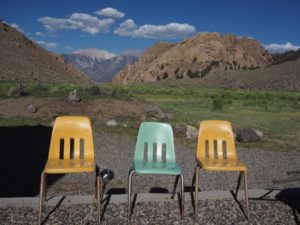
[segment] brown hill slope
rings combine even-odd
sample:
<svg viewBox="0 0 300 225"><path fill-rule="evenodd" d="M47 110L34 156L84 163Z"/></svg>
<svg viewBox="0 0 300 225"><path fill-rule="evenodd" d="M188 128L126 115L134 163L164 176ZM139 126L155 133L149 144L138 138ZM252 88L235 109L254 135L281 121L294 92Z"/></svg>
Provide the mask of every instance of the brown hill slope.
<svg viewBox="0 0 300 225"><path fill-rule="evenodd" d="M0 21L0 81L4 81L41 82L68 83L66 82L75 83L92 83L87 76L70 65L65 63L63 57L51 53L42 48L37 44L28 39L28 38L14 28Z"/></svg>
<svg viewBox="0 0 300 225"><path fill-rule="evenodd" d="M283 63L266 67L253 70L241 71L237 71L230 74L223 75L217 74L213 74L201 79L193 79L171 80L165 80L155 83L158 85L168 85L182 87L214 87L236 89L245 89L268 90L275 90L296 91L300 91L300 59L296 60Z"/></svg>
<svg viewBox="0 0 300 225"><path fill-rule="evenodd" d="M232 34L222 35L218 33L207 33L201 33L195 36L177 44L160 43L151 48L146 50L137 63L128 66L115 77L112 83L125 84L144 82L150 82L167 79L175 79L196 78L205 77L212 74L229 74L235 71L252 68L264 67L271 64L272 60L271 56L256 40L244 37L238 37Z"/></svg>

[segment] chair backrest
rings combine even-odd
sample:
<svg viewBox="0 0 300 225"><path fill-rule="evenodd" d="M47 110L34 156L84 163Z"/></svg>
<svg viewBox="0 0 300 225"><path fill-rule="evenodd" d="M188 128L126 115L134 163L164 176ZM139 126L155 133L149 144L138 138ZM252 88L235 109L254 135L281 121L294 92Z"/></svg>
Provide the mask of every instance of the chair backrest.
<svg viewBox="0 0 300 225"><path fill-rule="evenodd" d="M220 159L237 159L235 146L232 128L231 123L227 121L213 120L208 120L200 122L200 128L199 132L197 149L196 156L198 160L213 159L213 160Z"/></svg>
<svg viewBox="0 0 300 225"><path fill-rule="evenodd" d="M48 159L51 160L59 160L57 159L66 160L94 160L94 151L93 138L91 124L89 118L85 117L77 116L63 116L56 118L52 132L49 154Z"/></svg>
<svg viewBox="0 0 300 225"><path fill-rule="evenodd" d="M140 126L136 146L134 158L134 163L142 163L140 162L147 163L176 163L175 151L174 144L173 133L171 125L163 123L153 122L143 122Z"/></svg>

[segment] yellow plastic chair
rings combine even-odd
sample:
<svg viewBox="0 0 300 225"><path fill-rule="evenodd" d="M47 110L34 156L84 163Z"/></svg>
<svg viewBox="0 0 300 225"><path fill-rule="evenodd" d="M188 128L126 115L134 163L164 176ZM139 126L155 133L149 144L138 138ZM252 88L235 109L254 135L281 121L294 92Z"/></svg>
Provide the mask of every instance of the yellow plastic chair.
<svg viewBox="0 0 300 225"><path fill-rule="evenodd" d="M196 155L197 165L195 171L196 182L195 195L195 218L196 216L198 207L199 173L200 168L211 171L240 171L235 196L236 198L239 187L242 175L244 176L245 199L246 201L246 216L249 220L249 202L248 198L247 177L246 175L247 167L245 164L238 160L236 153L235 145L234 140L232 128L230 122L225 121L213 120L208 120L206 121L202 121L200 125Z"/></svg>
<svg viewBox="0 0 300 225"><path fill-rule="evenodd" d="M94 150L92 130L90 121L88 117L68 116L64 116L56 118L52 133L48 159L44 170L41 175L39 209L39 224L41 224L43 202L46 198L47 174L79 173L90 172L96 172L96 191L97 205L99 213L99 220L100 218L100 182L99 171L94 158Z"/></svg>

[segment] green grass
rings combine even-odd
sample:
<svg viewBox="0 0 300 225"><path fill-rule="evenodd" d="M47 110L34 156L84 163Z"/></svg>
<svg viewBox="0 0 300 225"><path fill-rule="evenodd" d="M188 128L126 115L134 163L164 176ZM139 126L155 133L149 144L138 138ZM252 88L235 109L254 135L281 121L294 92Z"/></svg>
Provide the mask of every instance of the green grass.
<svg viewBox="0 0 300 225"><path fill-rule="evenodd" d="M76 89L79 91L81 97L86 101L105 97L122 99L124 100L133 98L148 102L158 106L164 111L174 115L174 119L168 120L172 125L184 127L188 124L197 127L199 126L199 121L210 119L229 120L236 126L244 128L247 127L263 130L264 134L263 140L259 143L247 144L243 144L243 146L255 147L267 149L295 150L299 149L300 117L300 93L294 92L270 91L244 90L227 90L214 88L182 87L162 86L150 84L146 85L126 86L116 86L108 84L103 85L99 85L99 88L111 94L107 96L99 95L95 96L90 94L90 88L85 86L68 84L26 84L25 91L26 94L38 97L58 97L67 96L71 90ZM0 125L9 126L27 124L34 124L35 122L31 120L23 120L20 118L14 118L9 121L6 119L0 118ZM13 83L0 83L0 98L7 98L6 93L9 87L16 85ZM50 91L53 87L57 87L59 91L51 95ZM129 121L123 120L128 124L135 123L135 119L129 118Z"/></svg>
<svg viewBox="0 0 300 225"><path fill-rule="evenodd" d="M143 87L129 87L132 94L136 97L147 101L160 107L161 109L174 115L174 119L169 121L172 125L183 126L189 124L198 127L201 120L214 119L231 121L234 125L243 128L248 127L262 130L265 134L262 142L258 143L243 145L252 147L254 146L271 149L295 150L299 149L299 141L297 138L297 133L300 128L300 94L293 92L275 92L261 91L239 90L232 90L197 88L155 87L151 86ZM222 106L215 108L215 102L216 98Z"/></svg>

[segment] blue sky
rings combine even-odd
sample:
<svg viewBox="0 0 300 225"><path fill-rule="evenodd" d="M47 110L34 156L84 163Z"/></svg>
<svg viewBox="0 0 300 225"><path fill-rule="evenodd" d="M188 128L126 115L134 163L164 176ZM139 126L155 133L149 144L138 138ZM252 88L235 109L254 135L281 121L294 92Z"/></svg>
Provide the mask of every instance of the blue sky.
<svg viewBox="0 0 300 225"><path fill-rule="evenodd" d="M2 0L0 10L0 18L19 29L28 37L51 51L59 53L68 53L78 49L91 48L97 48L114 53L118 53L130 49L138 49L143 50L150 47L155 43L160 41L179 42L200 32L219 32L223 34L232 33L241 36L248 36L258 40L271 51L295 50L300 47L300 0L294 0L171 0L60 0L28 0L24 1L10 0Z"/></svg>

